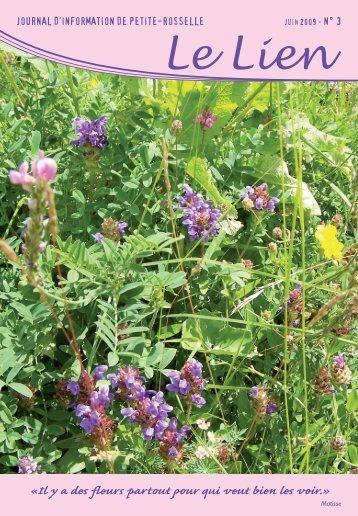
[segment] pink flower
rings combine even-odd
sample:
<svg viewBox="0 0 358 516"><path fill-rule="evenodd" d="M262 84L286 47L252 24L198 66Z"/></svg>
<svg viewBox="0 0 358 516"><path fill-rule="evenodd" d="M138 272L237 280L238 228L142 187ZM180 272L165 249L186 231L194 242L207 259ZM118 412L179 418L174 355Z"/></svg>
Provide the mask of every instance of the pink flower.
<svg viewBox="0 0 358 516"><path fill-rule="evenodd" d="M192 120L193 123L199 123L202 129L202 130L206 130L207 128L211 129L213 126L215 121L218 120L218 116L214 115L208 108L205 108L202 113Z"/></svg>
<svg viewBox="0 0 358 516"><path fill-rule="evenodd" d="M208 430L210 426L210 422L207 422L203 419L201 418L196 421L197 426L202 430Z"/></svg>
<svg viewBox="0 0 358 516"><path fill-rule="evenodd" d="M34 179L31 175L27 173L29 168L29 164L26 162L24 162L20 165L18 170L11 170L9 173L9 177L11 184L26 185L31 183L35 180Z"/></svg>
<svg viewBox="0 0 358 516"><path fill-rule="evenodd" d="M39 151L38 155L38 159L33 162L31 166L32 175L28 174L29 166L28 162L24 162L20 165L18 170L12 170L9 172L9 176L10 182L14 184L23 185L27 190L26 186L34 182L35 180L40 179L47 181L55 179L57 171L57 165L56 161L51 158L45 157L43 151Z"/></svg>
<svg viewBox="0 0 358 516"><path fill-rule="evenodd" d="M39 151L38 156L40 158L32 163L32 173L35 178L41 178L47 180L51 180L55 179L57 171L57 163L51 158L44 157L43 151Z"/></svg>

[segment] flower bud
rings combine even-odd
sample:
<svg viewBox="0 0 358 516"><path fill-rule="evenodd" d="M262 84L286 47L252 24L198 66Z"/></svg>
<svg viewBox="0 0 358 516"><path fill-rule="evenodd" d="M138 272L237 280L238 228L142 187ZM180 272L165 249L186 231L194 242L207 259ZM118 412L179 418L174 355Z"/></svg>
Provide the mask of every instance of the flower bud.
<svg viewBox="0 0 358 516"><path fill-rule="evenodd" d="M271 317L271 311L269 310L264 310L263 312L262 310L260 315L263 320L267 322L270 321Z"/></svg>
<svg viewBox="0 0 358 516"><path fill-rule="evenodd" d="M332 225L336 227L337 228L341 228L343 225L343 216L338 213L336 213L332 218L332 222L331 220Z"/></svg>
<svg viewBox="0 0 358 516"><path fill-rule="evenodd" d="M334 437L331 441L331 447L333 451L340 452L344 452L347 447L347 443L345 439L342 437L336 436L338 437Z"/></svg>
<svg viewBox="0 0 358 516"><path fill-rule="evenodd" d="M319 394L323 395L335 393L337 391L334 389L330 388L329 376L329 372L327 367L322 367L316 374L314 387L316 392Z"/></svg>
<svg viewBox="0 0 358 516"><path fill-rule="evenodd" d="M245 197L243 200L243 208L248 211L254 208L254 203L249 197Z"/></svg>
<svg viewBox="0 0 358 516"><path fill-rule="evenodd" d="M242 258L241 263L245 268L247 268L251 269L253 266L253 262L249 259L243 259Z"/></svg>
<svg viewBox="0 0 358 516"><path fill-rule="evenodd" d="M334 362L331 369L331 374L332 380L336 383L341 385L345 385L349 383L351 379L352 374L349 368L346 363L343 354L338 356L334 357Z"/></svg>
<svg viewBox="0 0 358 516"><path fill-rule="evenodd" d="M274 242L270 242L267 247L269 252L275 254L277 253L277 244Z"/></svg>
<svg viewBox="0 0 358 516"><path fill-rule="evenodd" d="M283 236L283 232L281 228L280 227L276 227L273 229L273 233L272 233L274 238L277 239L281 240Z"/></svg>
<svg viewBox="0 0 358 516"><path fill-rule="evenodd" d="M182 122L179 120L174 120L171 125L173 132L175 135L179 134L182 130Z"/></svg>

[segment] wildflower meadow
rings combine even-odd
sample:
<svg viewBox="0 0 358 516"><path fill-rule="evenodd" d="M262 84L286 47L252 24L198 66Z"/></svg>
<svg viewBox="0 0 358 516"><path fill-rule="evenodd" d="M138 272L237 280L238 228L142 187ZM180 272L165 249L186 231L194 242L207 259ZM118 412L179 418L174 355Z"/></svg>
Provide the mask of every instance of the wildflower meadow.
<svg viewBox="0 0 358 516"><path fill-rule="evenodd" d="M0 472L18 474L87 473L293 473L357 473L357 427L356 356L357 281L355 231L357 227L357 84L338 82L187 82L120 77L65 67L1 47L0 58Z"/></svg>

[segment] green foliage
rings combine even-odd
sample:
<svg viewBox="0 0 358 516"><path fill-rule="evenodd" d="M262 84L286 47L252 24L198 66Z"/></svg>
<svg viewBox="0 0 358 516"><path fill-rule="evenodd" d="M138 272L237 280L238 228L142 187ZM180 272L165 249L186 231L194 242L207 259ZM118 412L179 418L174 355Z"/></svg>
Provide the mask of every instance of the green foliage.
<svg viewBox="0 0 358 516"><path fill-rule="evenodd" d="M357 412L356 375L349 383L329 385L338 391L333 395L318 395L314 378L322 367L332 368L333 357L343 353L351 371L355 369L354 296L356 281L352 248L356 226L356 84L339 83L333 91L327 83L215 83L164 81L129 78L73 70L6 48L16 59L0 72L0 237L21 256L22 233L27 215L26 192L8 181L8 172L25 160L33 160L41 148L58 162L58 175L53 185L60 231L56 251L49 239L36 276L42 297L21 271L0 252L0 472L15 473L19 457L31 454L47 473L160 473L164 472L217 473L345 473L357 464L357 450L354 440ZM165 390L167 370L180 369L191 356L204 363L206 407L187 409L184 399L168 394L180 424L190 423L193 432L182 459L169 466L158 452L158 442L145 442L137 428L122 421L118 399L110 412L117 426L110 450L96 450L78 425L78 419L55 398L59 380L78 379L81 370L61 327L71 334L68 312L86 369L90 374L98 364L107 364L111 372L131 364L146 378L148 389ZM222 211L219 232L207 242L189 240L175 199L182 194L182 183L188 183ZM97 163L89 165L82 151L70 145L76 134L71 124L75 116L95 118L107 115L109 144L101 153ZM337 234L347 256L341 262L325 258L314 235L318 224L329 224L337 212L342 218ZM241 194L247 185L259 185L266 181L270 195L280 199L275 212L244 209ZM257 421L249 391L262 383L279 406L278 412ZM105 237L101 246L92 238L107 217L129 223L124 237L117 242ZM298 282L303 286L301 325L282 308ZM192 122L206 107L219 118L210 130ZM329 441L338 434L348 441L343 453L332 452ZM168 149L168 177L163 172L163 140ZM171 127L174 119L182 121L182 131L175 135ZM198 426L199 417L211 424L210 429ZM56 262L60 267L64 282L61 288ZM275 243L278 251L268 252L269 244ZM273 229L282 229L282 236L274 236Z"/></svg>

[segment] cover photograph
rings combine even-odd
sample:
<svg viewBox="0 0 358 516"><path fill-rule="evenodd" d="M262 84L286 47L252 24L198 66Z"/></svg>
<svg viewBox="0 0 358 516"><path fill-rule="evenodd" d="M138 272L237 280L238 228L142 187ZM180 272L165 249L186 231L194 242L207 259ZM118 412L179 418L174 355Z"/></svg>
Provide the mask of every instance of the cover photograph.
<svg viewBox="0 0 358 516"><path fill-rule="evenodd" d="M83 511L90 515L102 510L165 512L202 511L211 516L221 511L275 514L333 514L353 516L358 457L357 438L357 155L358 71L354 47L357 8L351 1L241 4L228 0L216 5L205 2L103 2L99 5L65 0L58 5L38 0L4 6L0 19L0 493L7 509L53 515Z"/></svg>

